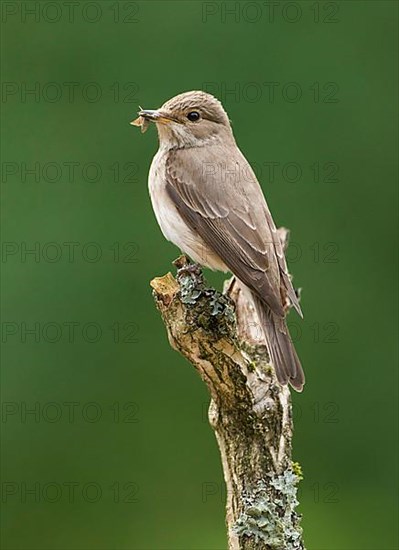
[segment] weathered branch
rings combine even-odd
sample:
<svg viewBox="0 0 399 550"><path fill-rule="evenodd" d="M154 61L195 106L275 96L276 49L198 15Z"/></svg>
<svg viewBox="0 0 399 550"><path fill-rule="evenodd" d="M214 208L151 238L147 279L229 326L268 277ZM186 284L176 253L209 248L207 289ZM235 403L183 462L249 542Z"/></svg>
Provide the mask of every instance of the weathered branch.
<svg viewBox="0 0 399 550"><path fill-rule="evenodd" d="M291 444L293 428L290 392L288 388L280 386L269 363L264 338L253 308L242 293L234 278L226 282L224 295L206 285L198 266L186 265L186 257L180 257L177 281L170 273L151 282L157 307L165 324L171 345L192 363L208 387L211 397L209 420L215 432L221 455L227 491L227 519L229 550L291 550L304 549L299 516L296 512L296 486L301 477L300 467L291 461Z"/></svg>

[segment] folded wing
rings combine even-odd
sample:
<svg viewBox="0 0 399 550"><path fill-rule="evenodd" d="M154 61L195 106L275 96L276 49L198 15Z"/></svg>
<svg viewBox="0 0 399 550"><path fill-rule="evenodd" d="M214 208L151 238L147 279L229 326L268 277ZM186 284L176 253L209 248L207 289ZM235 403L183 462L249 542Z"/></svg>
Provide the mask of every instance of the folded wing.
<svg viewBox="0 0 399 550"><path fill-rule="evenodd" d="M292 303L300 314L300 308L288 274L282 245L262 191L254 173L245 158L237 148L232 158L225 158L225 149L217 145L206 147L206 156L195 156L190 148L170 151L166 164L166 190L182 216L191 228L198 232L203 240L223 261L233 274L247 286L279 317L284 317L283 301L281 290L285 289Z"/></svg>

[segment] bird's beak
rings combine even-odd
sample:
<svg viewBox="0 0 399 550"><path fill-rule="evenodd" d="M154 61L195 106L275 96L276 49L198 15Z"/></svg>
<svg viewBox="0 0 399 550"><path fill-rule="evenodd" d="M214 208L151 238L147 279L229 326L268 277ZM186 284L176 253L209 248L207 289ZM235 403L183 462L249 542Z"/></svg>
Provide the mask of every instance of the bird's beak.
<svg viewBox="0 0 399 550"><path fill-rule="evenodd" d="M175 120L173 117L159 110L144 110L140 108L138 112L138 118L129 123L132 125L140 127L143 134L147 130L150 123L151 122L165 124Z"/></svg>
<svg viewBox="0 0 399 550"><path fill-rule="evenodd" d="M140 110L139 112L138 110L138 115L143 118L147 121L157 122L162 123L166 123L171 121L172 120L167 114L162 112L159 110Z"/></svg>
<svg viewBox="0 0 399 550"><path fill-rule="evenodd" d="M138 115L141 116L146 119L154 122L160 119L160 112L157 110L140 110L139 112L138 110Z"/></svg>

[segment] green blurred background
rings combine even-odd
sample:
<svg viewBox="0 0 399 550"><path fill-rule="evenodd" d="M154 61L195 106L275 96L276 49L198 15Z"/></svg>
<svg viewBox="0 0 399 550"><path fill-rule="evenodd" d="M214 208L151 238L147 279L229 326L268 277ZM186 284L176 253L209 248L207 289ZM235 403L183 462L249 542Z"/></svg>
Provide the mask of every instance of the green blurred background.
<svg viewBox="0 0 399 550"><path fill-rule="evenodd" d="M387 1L293 2L258 2L78 2L74 8L64 2L2 2L3 157L3 313L2 428L3 547L9 550L226 549L223 480L216 441L206 419L208 393L193 368L171 349L150 292L149 279L167 272L179 251L164 240L153 215L147 191L147 171L158 144L154 127L144 135L129 125L139 106L155 108L179 92L206 88L223 100L241 149L255 166L277 224L291 228L290 266L297 286L303 287L304 322L292 314L290 321L308 379L303 395L293 395L296 427L293 453L304 469L300 503L307 546L310 550L386 550L396 548L396 450L395 255L396 65L397 3ZM207 272L208 281L220 287L224 276Z"/></svg>

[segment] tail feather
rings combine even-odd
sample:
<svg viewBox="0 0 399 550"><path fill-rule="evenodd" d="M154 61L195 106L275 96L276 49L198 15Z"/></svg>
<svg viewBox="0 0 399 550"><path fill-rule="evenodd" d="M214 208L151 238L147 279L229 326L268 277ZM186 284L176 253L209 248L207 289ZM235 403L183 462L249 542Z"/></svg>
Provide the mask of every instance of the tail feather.
<svg viewBox="0 0 399 550"><path fill-rule="evenodd" d="M258 316L265 334L268 346L269 354L275 370L277 378L280 384L284 385L288 383L298 391L302 391L305 380L302 367L294 346L291 341L289 333L285 320L278 317L272 312L268 306L257 297L253 296Z"/></svg>

